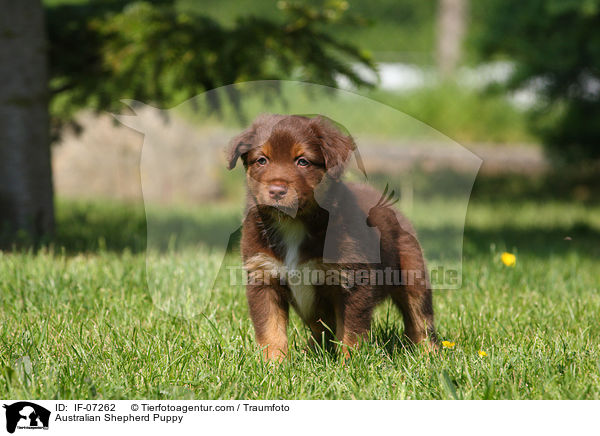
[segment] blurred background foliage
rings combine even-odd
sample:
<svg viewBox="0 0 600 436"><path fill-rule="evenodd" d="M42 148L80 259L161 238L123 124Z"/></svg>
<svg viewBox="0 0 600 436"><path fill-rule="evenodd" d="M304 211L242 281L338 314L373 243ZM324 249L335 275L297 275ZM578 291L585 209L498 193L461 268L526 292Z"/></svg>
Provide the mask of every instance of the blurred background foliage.
<svg viewBox="0 0 600 436"><path fill-rule="evenodd" d="M532 129L547 146L556 161L582 162L588 159L597 160L600 156L600 48L600 0L530 0L526 2L515 0L484 0L472 2L477 23L473 31L472 42L482 61L500 57L513 61L516 68L506 84L510 90L534 85L539 96L538 103L529 115Z"/></svg>
<svg viewBox="0 0 600 436"><path fill-rule="evenodd" d="M335 87L342 80L349 87L416 117L459 142L544 143L554 163L589 163L599 157L600 111L600 0L534 0L523 3L517 0L484 0L464 3L465 36L461 41L461 55L453 76L441 76L436 69L436 38L440 40L439 1L384 0L376 3L363 1L313 0L300 3L270 0L255 0L241 5L231 0L126 1L120 0L46 0L53 93L51 109L56 133L80 108L121 111L120 99L126 97L168 108L207 90L232 83L261 79L301 80ZM419 86L373 89L378 77L371 73L388 63L417 68ZM480 65L497 65L501 77L479 69ZM235 94L227 104L237 104Z"/></svg>
<svg viewBox="0 0 600 436"><path fill-rule="evenodd" d="M232 23L223 24L197 7L179 7L178 2L165 0L151 1L92 0L74 2L47 2L48 35L50 44L51 92L54 96L51 108L56 133L81 108L119 112L122 108L120 99L125 97L168 108L209 90L233 83L259 79L304 80L334 87L340 76L356 86L370 86L369 82L358 75L350 62L372 70L375 66L367 53L340 39L326 29L328 25L344 21L348 26L361 23L343 15L346 2L328 1L318 8L279 2L277 20L253 13L236 17ZM211 105L217 109L222 102L212 99ZM229 101L236 105L238 96L230 95Z"/></svg>
<svg viewBox="0 0 600 436"><path fill-rule="evenodd" d="M277 0L255 0L241 4L232 0L44 0L49 38L52 94L50 109L57 138L66 123L73 123L82 109L123 112L122 98L134 99L166 109L213 88L244 81L266 79L298 80L345 88L387 104L423 122L483 156L485 165L473 191L481 198L542 200L551 198L587 202L597 199L599 122L600 0L532 0L525 3L514 0L384 0L372 3L362 0L311 0L300 2ZM79 181L85 176L98 182L109 178L105 188L97 190L119 198L132 198L140 194L123 192L123 185L137 186L138 152L136 137L117 137L117 131L87 115L91 139L62 141L55 149L55 183L59 196L93 189ZM331 107L344 107L352 117L352 132L382 139L384 147L396 147L399 139L413 136L391 118L372 123L360 109L331 100ZM212 107L231 115L242 107L252 110L266 106L259 95L245 98L242 105L237 94L210 93ZM443 73L439 54L441 40L456 38L460 44L452 65ZM227 142L229 131L196 133L220 145ZM442 26L444 8L455 12L450 32ZM542 145L555 168L550 169L536 160ZM188 126L179 126L181 142L195 134ZM285 112L285 102L275 101L266 107ZM128 143L109 152L107 141ZM293 94L285 98L311 100L312 96ZM84 155L86 162L79 164L71 155ZM183 118L194 126L193 113ZM86 151L76 151L86 140ZM283 95L274 87L272 97Z"/></svg>

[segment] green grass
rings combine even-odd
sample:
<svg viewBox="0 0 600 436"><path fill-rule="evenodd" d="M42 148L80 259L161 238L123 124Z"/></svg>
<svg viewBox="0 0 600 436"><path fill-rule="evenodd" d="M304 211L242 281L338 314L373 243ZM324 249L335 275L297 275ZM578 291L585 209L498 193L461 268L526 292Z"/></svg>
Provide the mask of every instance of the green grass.
<svg viewBox="0 0 600 436"><path fill-rule="evenodd" d="M567 199L542 202L515 195L513 200L487 197L484 183L477 183L468 213L463 268L463 288L457 291L437 291L434 298L437 325L441 338L457 344L434 355L407 348L403 339L401 318L389 303L378 308L371 336L344 366L336 354L303 351L309 334L294 315L289 331L291 345L290 360L280 365L263 364L254 342L243 289L220 280L203 314L187 320L170 316L154 304L146 283L144 208L130 204L58 202L59 233L54 248L26 252L0 253L0 396L7 398L115 398L386 399L520 399L600 399L600 330L597 323L600 310L600 205L595 202L583 204ZM217 226L223 218L223 212L180 208L164 212L165 226L188 222L201 226ZM222 252L201 248L181 250L180 256L192 262L218 265ZM504 249L517 254L517 264L512 269L499 262ZM453 204L438 202L431 214L438 217ZM444 221L429 217L425 231L437 229ZM163 253L162 260L167 266L175 259ZM478 350L486 351L487 357L479 357Z"/></svg>

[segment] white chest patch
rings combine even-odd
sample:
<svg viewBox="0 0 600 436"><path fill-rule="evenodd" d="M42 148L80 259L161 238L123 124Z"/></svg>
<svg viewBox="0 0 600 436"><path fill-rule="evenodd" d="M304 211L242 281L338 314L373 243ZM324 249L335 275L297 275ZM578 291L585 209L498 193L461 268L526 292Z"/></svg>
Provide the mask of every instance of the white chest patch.
<svg viewBox="0 0 600 436"><path fill-rule="evenodd" d="M315 297L315 291L313 286L309 283L304 283L304 279L301 266L299 263L300 257L300 247L306 235L305 230L302 224L297 222L287 222L280 225L279 229L282 236L285 254L284 263L287 270L287 281L300 315L304 318L308 318L312 314Z"/></svg>

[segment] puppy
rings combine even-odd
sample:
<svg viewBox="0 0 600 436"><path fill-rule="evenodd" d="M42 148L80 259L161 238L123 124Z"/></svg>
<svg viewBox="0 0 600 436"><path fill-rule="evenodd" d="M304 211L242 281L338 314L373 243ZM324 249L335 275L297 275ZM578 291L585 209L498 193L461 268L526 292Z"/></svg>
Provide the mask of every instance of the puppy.
<svg viewBox="0 0 600 436"><path fill-rule="evenodd" d="M240 158L246 170L247 190L246 216L242 229L241 250L244 267L248 271L247 298L257 341L267 359L282 360L288 349L287 330L289 307L293 307L312 332L311 342L320 343L332 331L347 357L350 349L369 332L374 307L389 296L403 315L406 336L415 344L426 340L429 347L436 347L431 292L421 248L408 220L391 207L393 195L381 194L368 186L343 183L341 177L346 163L356 151L355 142L324 117L260 115L249 128L231 141L228 158L229 169L233 169Z"/></svg>

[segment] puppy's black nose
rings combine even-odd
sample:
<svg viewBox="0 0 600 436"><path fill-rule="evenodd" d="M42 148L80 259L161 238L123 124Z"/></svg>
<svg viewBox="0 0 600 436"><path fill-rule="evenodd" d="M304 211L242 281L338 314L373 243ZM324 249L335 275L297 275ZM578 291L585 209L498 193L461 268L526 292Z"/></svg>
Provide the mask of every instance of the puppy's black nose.
<svg viewBox="0 0 600 436"><path fill-rule="evenodd" d="M282 184L273 184L269 186L269 194L272 199L277 201L284 197L287 192L287 186L286 186Z"/></svg>

